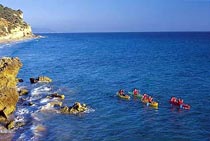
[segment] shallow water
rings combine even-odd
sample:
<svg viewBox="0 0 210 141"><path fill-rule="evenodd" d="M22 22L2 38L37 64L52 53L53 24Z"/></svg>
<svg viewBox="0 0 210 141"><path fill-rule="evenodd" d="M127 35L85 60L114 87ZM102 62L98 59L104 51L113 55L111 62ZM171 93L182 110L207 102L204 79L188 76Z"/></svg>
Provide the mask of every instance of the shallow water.
<svg viewBox="0 0 210 141"><path fill-rule="evenodd" d="M33 101L36 105L27 109L29 113L25 112L23 116L32 120L25 127L17 132L14 139L36 140L37 138L47 140L102 140L106 141L115 140L210 140L210 109L208 105L210 98L210 78L210 33L97 33L87 34L43 34L45 38L37 39L21 43L6 45L0 47L0 56L18 56L24 64L18 76L26 81L20 86L26 86L30 88L29 100ZM78 115L65 115L54 112L39 112L40 107L44 106L43 96L53 92L57 92L65 94L64 104L71 105L76 101L85 103L91 108L90 112ZM116 91L123 89L130 91L135 87L139 88L142 93L147 93L153 96L159 103L159 109L154 109L143 104L137 99L132 98L129 101L120 99L115 95ZM168 102L171 96L183 97L185 103L191 104L191 110L180 110L171 108ZM39 75L45 75L53 78L53 83L46 85L29 85L29 78L38 76ZM47 129L40 135L36 135L34 128L38 125L42 125ZM26 108L19 105L16 111Z"/></svg>

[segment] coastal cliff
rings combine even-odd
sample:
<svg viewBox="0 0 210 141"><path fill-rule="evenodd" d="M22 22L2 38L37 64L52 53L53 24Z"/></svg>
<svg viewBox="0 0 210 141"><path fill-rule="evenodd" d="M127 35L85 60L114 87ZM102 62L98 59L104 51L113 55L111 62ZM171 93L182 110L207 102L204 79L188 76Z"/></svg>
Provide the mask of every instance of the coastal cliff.
<svg viewBox="0 0 210 141"><path fill-rule="evenodd" d="M20 10L14 10L10 8L6 7L0 4L0 43L8 42L18 40L29 38L31 38L35 35L32 34L32 30L29 24L26 23L23 19L23 12Z"/></svg>
<svg viewBox="0 0 210 141"><path fill-rule="evenodd" d="M22 64L19 59L20 58L16 58L2 57L4 58L0 58L0 121L6 121L9 115L14 112L16 108L16 104L18 100L18 94L16 86L17 82L16 76L17 76L19 70L22 66Z"/></svg>

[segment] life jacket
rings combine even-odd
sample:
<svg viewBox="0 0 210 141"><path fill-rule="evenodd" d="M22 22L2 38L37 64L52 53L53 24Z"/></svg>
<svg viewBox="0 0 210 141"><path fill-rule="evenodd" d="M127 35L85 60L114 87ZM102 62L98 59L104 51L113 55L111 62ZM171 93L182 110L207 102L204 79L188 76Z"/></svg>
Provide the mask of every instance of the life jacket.
<svg viewBox="0 0 210 141"><path fill-rule="evenodd" d="M154 99L150 96L149 98L148 96L148 101L151 103L153 100Z"/></svg>
<svg viewBox="0 0 210 141"><path fill-rule="evenodd" d="M138 90L135 89L133 92L134 95L137 95L138 94Z"/></svg>
<svg viewBox="0 0 210 141"><path fill-rule="evenodd" d="M179 105L183 104L183 99L178 99L178 104L181 104Z"/></svg>

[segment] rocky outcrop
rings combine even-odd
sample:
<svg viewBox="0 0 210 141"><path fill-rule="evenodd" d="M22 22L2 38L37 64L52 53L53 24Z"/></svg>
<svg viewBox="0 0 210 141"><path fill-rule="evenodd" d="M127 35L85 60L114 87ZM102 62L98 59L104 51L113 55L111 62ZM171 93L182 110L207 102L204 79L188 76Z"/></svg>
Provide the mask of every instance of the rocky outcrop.
<svg viewBox="0 0 210 141"><path fill-rule="evenodd" d="M20 58L14 58L4 57L0 59L0 121L5 120L6 120L11 113L16 109L16 104L18 100L18 94L17 90L16 85L17 84L16 77L20 68L21 68L22 64L19 59Z"/></svg>
<svg viewBox="0 0 210 141"><path fill-rule="evenodd" d="M61 107L61 113L68 114L76 114L84 112L88 109L86 105L87 104L82 104L78 102L75 102L73 106L69 107L67 106Z"/></svg>
<svg viewBox="0 0 210 141"><path fill-rule="evenodd" d="M31 84L39 82L49 83L52 82L52 79L48 78L50 77L44 76L40 76L37 78L30 78L30 80Z"/></svg>
<svg viewBox="0 0 210 141"><path fill-rule="evenodd" d="M59 98L63 100L65 97L65 95L56 93L54 93L49 96L46 97L50 98Z"/></svg>
<svg viewBox="0 0 210 141"><path fill-rule="evenodd" d="M10 8L4 6L0 4L0 42L4 42L12 40L18 40L23 38L30 37L30 38L34 36L32 33L32 31L30 25L26 23L23 19L23 12L20 10L14 10Z"/></svg>
<svg viewBox="0 0 210 141"><path fill-rule="evenodd" d="M19 96L20 96L28 94L28 90L26 88L22 88L18 90Z"/></svg>

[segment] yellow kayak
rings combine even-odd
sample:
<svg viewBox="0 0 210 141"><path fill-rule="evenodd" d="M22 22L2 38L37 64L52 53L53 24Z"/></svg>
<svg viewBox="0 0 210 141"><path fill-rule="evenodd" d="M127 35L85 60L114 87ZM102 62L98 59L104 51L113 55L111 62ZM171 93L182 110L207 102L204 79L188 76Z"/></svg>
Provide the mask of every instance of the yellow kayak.
<svg viewBox="0 0 210 141"><path fill-rule="evenodd" d="M153 101L151 102L147 101L149 100L141 100L141 101L149 106L154 107L158 107L158 102Z"/></svg>
<svg viewBox="0 0 210 141"><path fill-rule="evenodd" d="M120 95L118 92L117 94L120 98L129 100L130 98L130 96L128 95Z"/></svg>

